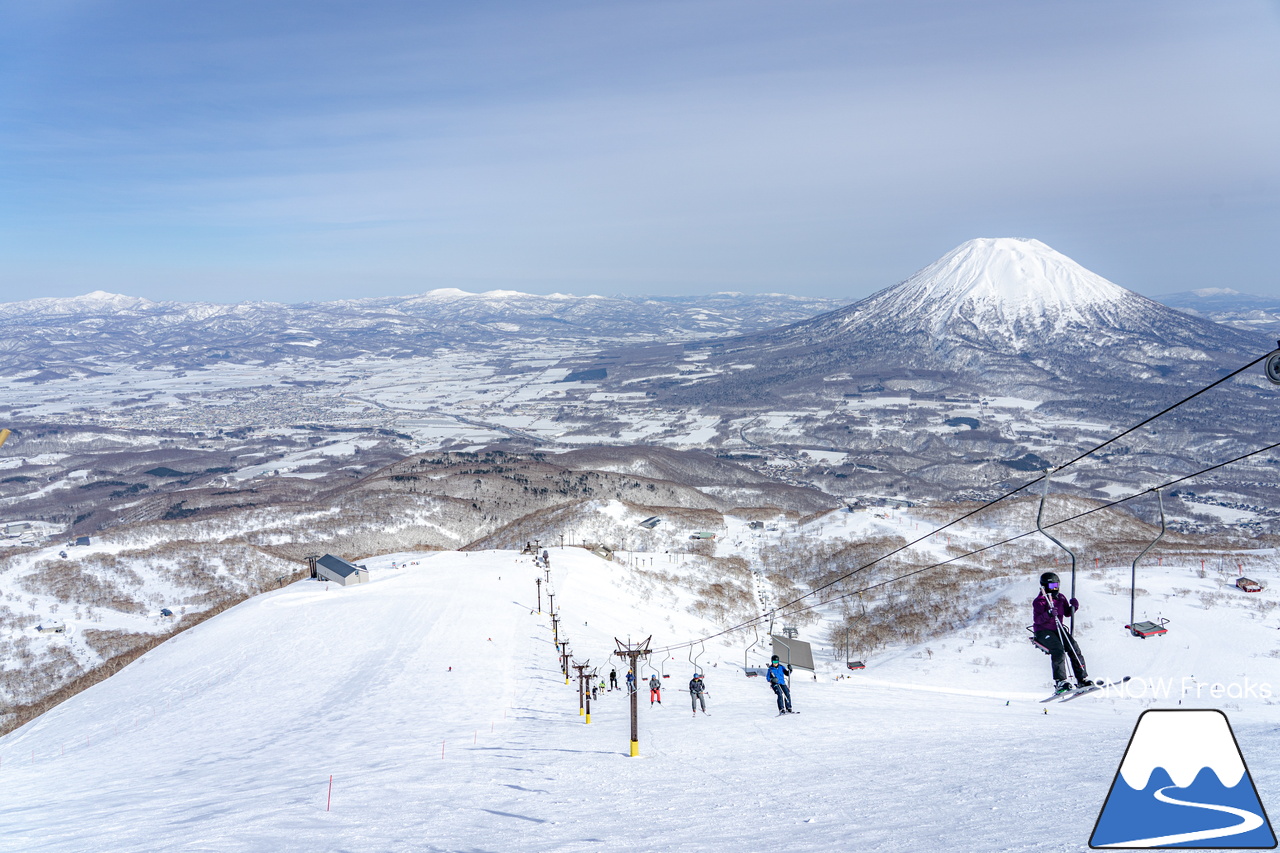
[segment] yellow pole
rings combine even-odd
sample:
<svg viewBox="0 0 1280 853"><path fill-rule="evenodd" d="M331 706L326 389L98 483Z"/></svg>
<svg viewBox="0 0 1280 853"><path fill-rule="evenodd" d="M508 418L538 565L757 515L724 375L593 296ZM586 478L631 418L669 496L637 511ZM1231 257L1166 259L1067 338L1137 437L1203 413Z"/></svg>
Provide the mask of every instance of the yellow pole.
<svg viewBox="0 0 1280 853"><path fill-rule="evenodd" d="M630 741L630 757L638 757L639 753L639 746L638 741Z"/></svg>
<svg viewBox="0 0 1280 853"><path fill-rule="evenodd" d="M0 429L0 445L3 445L11 433L9 429Z"/></svg>
<svg viewBox="0 0 1280 853"><path fill-rule="evenodd" d="M591 720L590 714L586 714L585 720L586 724L590 724Z"/></svg>

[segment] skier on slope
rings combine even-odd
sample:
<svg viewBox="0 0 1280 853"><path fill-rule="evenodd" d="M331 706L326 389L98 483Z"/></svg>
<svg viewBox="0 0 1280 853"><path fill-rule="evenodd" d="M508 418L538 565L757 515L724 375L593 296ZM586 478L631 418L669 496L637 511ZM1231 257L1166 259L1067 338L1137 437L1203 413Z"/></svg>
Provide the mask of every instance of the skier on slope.
<svg viewBox="0 0 1280 853"><path fill-rule="evenodd" d="M1051 657L1052 669L1056 692L1061 693L1074 688L1067 678L1067 661L1070 660L1077 687L1086 687L1094 683L1088 678L1084 657L1072 635L1062 621L1079 610L1079 602L1074 598L1069 600L1059 591L1060 579L1055 572L1044 572L1040 578L1040 590L1033 602L1033 634L1036 643L1046 649Z"/></svg>
<svg viewBox="0 0 1280 853"><path fill-rule="evenodd" d="M693 716L696 717L699 703L704 714L707 714L705 696L709 695L704 682L702 674L696 671L689 683L689 690L691 697Z"/></svg>
<svg viewBox="0 0 1280 853"><path fill-rule="evenodd" d="M781 664L777 655L773 655L767 673L768 681L776 695L779 714L796 713L792 710L790 689L787 683L787 678L791 673L791 668Z"/></svg>
<svg viewBox="0 0 1280 853"><path fill-rule="evenodd" d="M661 705L661 683L658 678L657 674L652 674L649 683L651 707L656 702Z"/></svg>

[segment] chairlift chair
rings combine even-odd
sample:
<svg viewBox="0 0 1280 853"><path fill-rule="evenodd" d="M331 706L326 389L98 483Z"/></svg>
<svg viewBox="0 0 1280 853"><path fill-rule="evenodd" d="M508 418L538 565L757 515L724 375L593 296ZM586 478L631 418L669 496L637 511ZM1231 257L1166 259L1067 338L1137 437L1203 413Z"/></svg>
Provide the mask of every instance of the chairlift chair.
<svg viewBox="0 0 1280 853"><path fill-rule="evenodd" d="M1077 560L1074 552L1058 539L1043 528L1042 523L1043 510L1049 489L1051 476L1054 469L1050 468L1046 470L1044 477L1044 486L1036 518L1037 530L1048 539L1070 556L1071 581L1068 599L1076 598L1076 572ZM1068 629L1068 634L1074 634L1074 612L1070 618L1070 623Z"/></svg>
<svg viewBox="0 0 1280 853"><path fill-rule="evenodd" d="M1076 571L1077 561L1075 553L1062 542L1047 531L1042 525L1043 512L1050 485L1050 479L1054 469L1046 469L1043 480L1044 484L1036 518L1037 530L1059 548L1067 552L1070 558L1071 572L1071 581L1069 598L1075 598L1076 592ZM1029 640L1033 646L1046 654L1052 654L1049 649L1036 640L1034 626L1027 626L1026 630L1030 633ZM1074 635L1074 611L1066 631L1069 635Z"/></svg>
<svg viewBox="0 0 1280 853"><path fill-rule="evenodd" d="M695 672L701 672L702 670L698 663L698 659L705 653L705 640L699 644L700 649L697 655L695 657L692 652L693 646L689 645L689 660Z"/></svg>
<svg viewBox="0 0 1280 853"><path fill-rule="evenodd" d="M749 678L756 674L751 671L749 661L749 655L752 649L759 645L761 641L759 636L758 627L753 624L752 626L755 638L752 643L748 645L744 651L744 663L743 667L744 671Z"/></svg>
<svg viewBox="0 0 1280 853"><path fill-rule="evenodd" d="M1135 620L1136 602L1136 571L1138 563L1160 540L1166 532L1166 522L1161 491L1156 487L1155 492L1158 497L1161 529L1156 538L1141 551L1133 561L1131 569L1131 608L1129 624L1124 626L1132 635L1143 639L1167 633L1168 619L1158 617L1156 621L1147 620L1139 622Z"/></svg>

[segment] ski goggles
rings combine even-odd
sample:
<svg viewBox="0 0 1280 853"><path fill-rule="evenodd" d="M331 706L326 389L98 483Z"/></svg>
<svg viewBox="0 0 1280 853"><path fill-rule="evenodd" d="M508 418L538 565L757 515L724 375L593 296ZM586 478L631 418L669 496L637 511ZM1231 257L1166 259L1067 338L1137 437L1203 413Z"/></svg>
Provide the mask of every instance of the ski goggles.
<svg viewBox="0 0 1280 853"><path fill-rule="evenodd" d="M1051 582L1047 584L1047 589L1054 591L1058 590L1060 585L1058 582Z"/></svg>

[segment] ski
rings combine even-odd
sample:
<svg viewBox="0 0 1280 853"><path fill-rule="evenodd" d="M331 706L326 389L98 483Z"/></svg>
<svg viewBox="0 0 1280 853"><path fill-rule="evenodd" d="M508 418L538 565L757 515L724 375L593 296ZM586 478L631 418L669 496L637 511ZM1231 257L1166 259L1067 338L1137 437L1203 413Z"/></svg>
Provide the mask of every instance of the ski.
<svg viewBox="0 0 1280 853"><path fill-rule="evenodd" d="M1071 696L1075 691L1072 689L1066 689L1068 690L1056 691L1048 697L1039 701L1043 704L1057 700L1061 700L1065 697Z"/></svg>
<svg viewBox="0 0 1280 853"><path fill-rule="evenodd" d="M1073 689L1055 693L1043 700L1039 700L1042 704L1054 701L1065 702L1083 695L1119 685L1129 681L1132 676L1126 676L1121 679L1095 683L1087 687Z"/></svg>
<svg viewBox="0 0 1280 853"><path fill-rule="evenodd" d="M1082 688L1072 691L1061 700L1065 702L1087 694L1122 684L1128 682L1132 676L1127 676L1118 680L1108 681L1100 684L1096 683L1088 687Z"/></svg>

